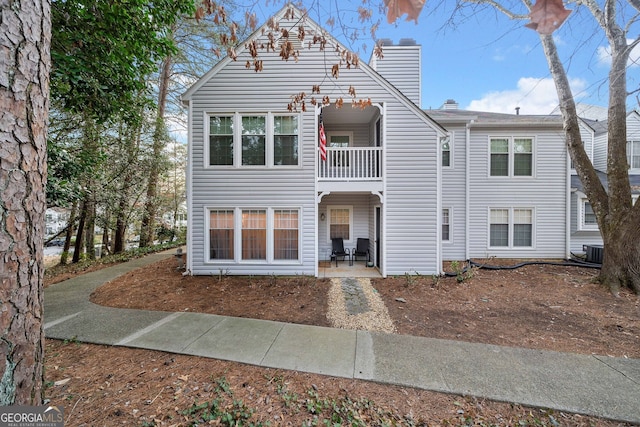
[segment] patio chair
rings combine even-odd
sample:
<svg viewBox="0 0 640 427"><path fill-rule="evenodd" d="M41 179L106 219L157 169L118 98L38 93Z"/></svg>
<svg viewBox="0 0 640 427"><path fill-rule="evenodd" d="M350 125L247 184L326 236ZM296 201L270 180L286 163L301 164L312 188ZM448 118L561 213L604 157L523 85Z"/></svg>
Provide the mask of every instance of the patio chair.
<svg viewBox="0 0 640 427"><path fill-rule="evenodd" d="M368 238L358 238L356 248L353 248L351 253L353 261L357 261L358 256L362 257L366 257L367 265L370 260L370 253L369 249L370 241Z"/></svg>
<svg viewBox="0 0 640 427"><path fill-rule="evenodd" d="M338 264L338 257L342 257L343 262L345 259L345 257L349 257L349 263L351 266L351 256L349 250L344 248L344 243L343 238L332 238L332 247L331 260L335 259L337 268Z"/></svg>

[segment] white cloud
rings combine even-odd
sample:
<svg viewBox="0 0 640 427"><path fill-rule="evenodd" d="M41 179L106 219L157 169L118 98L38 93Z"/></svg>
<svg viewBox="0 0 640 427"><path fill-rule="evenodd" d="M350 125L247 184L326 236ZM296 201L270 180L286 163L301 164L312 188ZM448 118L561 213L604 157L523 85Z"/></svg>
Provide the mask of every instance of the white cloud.
<svg viewBox="0 0 640 427"><path fill-rule="evenodd" d="M555 86L551 78L543 78L523 77L518 80L516 89L490 92L486 94L479 100L472 100L466 109L470 110L514 114L516 107L520 107L520 114L550 114L558 104L558 100ZM579 94L586 86L586 82L581 79L571 79L570 84L574 94Z"/></svg>

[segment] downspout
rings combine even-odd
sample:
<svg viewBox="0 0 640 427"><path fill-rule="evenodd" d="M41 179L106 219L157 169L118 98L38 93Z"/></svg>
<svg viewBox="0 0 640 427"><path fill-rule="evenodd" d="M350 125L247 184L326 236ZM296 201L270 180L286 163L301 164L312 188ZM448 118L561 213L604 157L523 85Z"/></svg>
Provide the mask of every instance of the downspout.
<svg viewBox="0 0 640 427"><path fill-rule="evenodd" d="M193 198L192 194L193 188L192 182L193 156L193 112L192 103L189 99L188 104L188 124L187 129L189 129L187 141L187 154L186 181L187 222L187 237L186 246L187 258L185 273L191 275L193 274L193 261L194 257L193 246L193 235L194 231L193 222ZM204 122L206 124L206 116Z"/></svg>
<svg viewBox="0 0 640 427"><path fill-rule="evenodd" d="M319 232L319 205L320 201L318 197L318 188L319 166L318 155L319 157L319 116L323 109L316 104L314 111L314 136L314 167L315 171L314 184L314 219L313 223L315 228L314 234L314 257L315 261L314 270L314 276L319 278L319 247L318 249L319 240L318 236Z"/></svg>
<svg viewBox="0 0 640 427"><path fill-rule="evenodd" d="M471 132L470 129L473 119L465 125L465 258L466 260L470 259L469 239L470 233L470 136Z"/></svg>
<svg viewBox="0 0 640 427"><path fill-rule="evenodd" d="M382 242L381 252L382 258L382 265L378 267L381 269L381 274L383 278L387 277L387 271L386 267L387 263L387 253L386 248L388 247L387 238L387 226L386 222L387 216L387 157L387 150L386 146L388 145L387 134L387 102L382 102L382 148L382 170L383 188L382 215L381 221L382 233L381 232Z"/></svg>
<svg viewBox="0 0 640 427"><path fill-rule="evenodd" d="M571 160L569 155L568 150L565 150L566 160L566 173L565 179L566 181L565 212L565 259L571 259Z"/></svg>
<svg viewBox="0 0 640 427"><path fill-rule="evenodd" d="M441 135L437 132L436 145L436 160L437 164L436 170L437 172L436 179L436 239L437 243L436 248L437 248L436 255L436 265L437 271L441 274L445 273L444 272L442 261L442 252L443 248L442 235L442 162L442 138L446 135ZM453 146L452 141L450 141L450 147Z"/></svg>

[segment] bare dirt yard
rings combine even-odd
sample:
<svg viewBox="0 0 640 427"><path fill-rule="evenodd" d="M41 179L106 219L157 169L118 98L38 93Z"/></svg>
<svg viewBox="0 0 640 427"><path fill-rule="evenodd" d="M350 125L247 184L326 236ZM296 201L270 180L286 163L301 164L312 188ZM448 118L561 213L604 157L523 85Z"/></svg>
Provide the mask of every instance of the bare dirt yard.
<svg viewBox="0 0 640 427"><path fill-rule="evenodd" d="M348 425L511 426L515 425L616 426L624 424L596 418L408 388L288 371L261 368L229 362L151 351L46 340L46 397L65 408L66 426L121 425L171 426L194 425ZM394 324L395 333L548 350L640 358L640 303L638 297L624 290L616 297L593 280L597 270L578 267L532 265L513 270L473 270L460 281L456 277L438 278L414 275L372 280L372 285L383 301ZM183 276L171 259L129 273L99 288L90 298L95 303L109 306L169 311L191 311L332 327L328 319L330 280L298 277ZM47 285L59 279L49 276Z"/></svg>

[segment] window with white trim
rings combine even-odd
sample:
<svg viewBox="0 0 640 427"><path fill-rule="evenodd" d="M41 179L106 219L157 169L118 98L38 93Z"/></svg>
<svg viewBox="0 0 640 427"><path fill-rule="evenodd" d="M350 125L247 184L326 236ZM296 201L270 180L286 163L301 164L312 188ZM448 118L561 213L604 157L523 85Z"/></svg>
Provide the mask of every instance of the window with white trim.
<svg viewBox="0 0 640 427"><path fill-rule="evenodd" d="M226 115L210 115L208 122L208 166L263 167L284 167L299 166L300 118L299 114L244 114L237 113Z"/></svg>
<svg viewBox="0 0 640 427"><path fill-rule="evenodd" d="M209 239L208 244L209 261L240 261L276 262L281 263L286 262L299 261L300 255L300 209L294 208L264 208L252 209L230 208L211 208L208 212Z"/></svg>
<svg viewBox="0 0 640 427"><path fill-rule="evenodd" d="M496 137L490 138L489 147L490 154L489 165L489 175L497 177L501 176L508 177L530 177L534 175L534 158L533 154L534 150L534 143L533 138L527 137Z"/></svg>
<svg viewBox="0 0 640 427"><path fill-rule="evenodd" d="M633 141L627 141L627 158L630 169L640 169L640 140Z"/></svg>
<svg viewBox="0 0 640 427"><path fill-rule="evenodd" d="M346 242L352 240L351 231L353 227L352 220L352 207L328 207L328 216L329 220L328 222L329 240L336 238L342 238Z"/></svg>
<svg viewBox="0 0 640 427"><path fill-rule="evenodd" d="M242 210L241 250L242 254L240 259L247 260L266 260L267 236L266 219L267 215L266 210Z"/></svg>
<svg viewBox="0 0 640 427"><path fill-rule="evenodd" d="M284 165L289 166L298 165L299 137L298 116L289 115L287 116L274 116L273 158L273 164L279 166Z"/></svg>
<svg viewBox="0 0 640 427"><path fill-rule="evenodd" d="M299 214L298 210L292 209L276 209L274 212L274 260L295 260L299 259Z"/></svg>
<svg viewBox="0 0 640 427"><path fill-rule="evenodd" d="M214 260L234 260L234 231L235 227L234 210L209 210L209 259Z"/></svg>
<svg viewBox="0 0 640 427"><path fill-rule="evenodd" d="M452 162L451 153L452 155L451 146L451 140L450 136L445 136L440 139L441 143L442 159L442 167L452 167Z"/></svg>
<svg viewBox="0 0 640 427"><path fill-rule="evenodd" d="M211 116L209 119L209 165L226 165L231 166L234 162L234 135L233 116Z"/></svg>
<svg viewBox="0 0 640 427"><path fill-rule="evenodd" d="M450 216L451 211L449 208L445 208L443 209L442 210L442 241L447 242L451 241L450 230L450 224L451 214Z"/></svg>
<svg viewBox="0 0 640 427"><path fill-rule="evenodd" d="M266 163L266 118L263 116L242 116L241 121L241 146L242 166L264 166Z"/></svg>
<svg viewBox="0 0 640 427"><path fill-rule="evenodd" d="M578 197L578 210L577 214L578 218L578 229L585 231L598 230L598 226L596 217L592 206L586 197Z"/></svg>
<svg viewBox="0 0 640 427"><path fill-rule="evenodd" d="M529 248L533 247L534 234L533 229L533 209L527 208L500 208L498 209L490 209L489 216L489 247L494 248Z"/></svg>

